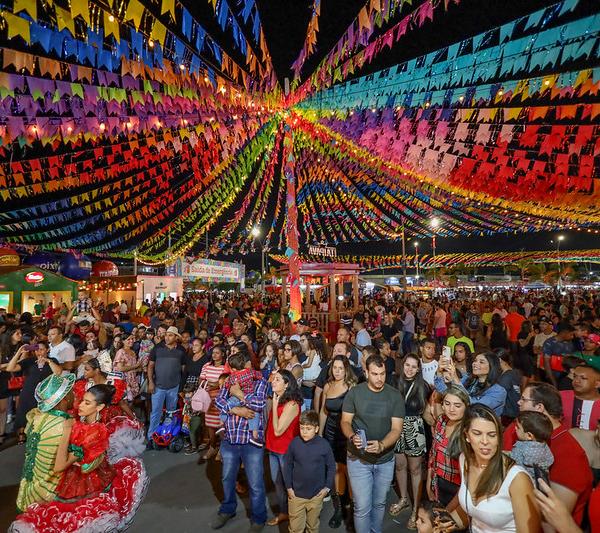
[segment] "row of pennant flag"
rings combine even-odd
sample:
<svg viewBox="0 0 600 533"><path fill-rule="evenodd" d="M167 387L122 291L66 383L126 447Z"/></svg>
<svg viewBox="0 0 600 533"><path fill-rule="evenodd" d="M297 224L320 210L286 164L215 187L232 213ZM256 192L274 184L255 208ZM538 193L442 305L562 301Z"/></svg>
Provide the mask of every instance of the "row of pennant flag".
<svg viewBox="0 0 600 533"><path fill-rule="evenodd" d="M101 6L87 0L72 0L66 9L53 0L14 0L12 8L0 11L4 40L0 46L0 191L2 203L0 238L7 243L51 249L75 248L99 255L133 257L150 264L170 262L208 242L206 253L215 255L247 253L261 248L281 252L288 262L297 262L299 242L343 243L431 236L430 219L440 218L439 236L486 235L561 229L593 229L600 224L598 192L600 57L600 14L591 12L585 0L563 0L515 20L372 74L357 76L380 55L452 12L460 0L367 0L352 23L311 74L304 72L308 59L317 52L321 1L311 0L306 37L291 69L295 75L290 96L281 95L256 0L208 0L220 33L213 36L179 0L114 0ZM261 227L260 240L251 230Z"/></svg>
<svg viewBox="0 0 600 533"><path fill-rule="evenodd" d="M399 255L374 255L370 256L344 255L337 256L335 260L339 263L358 264L363 271L376 270L384 268L399 268L404 267L413 269L417 266L422 270L459 268L469 269L491 267L517 266L521 263L525 269L527 263L581 263L585 262L594 263L600 263L600 248L582 250L552 251L489 252L481 253L460 253L438 254L434 257L426 254L420 255L409 254L405 256ZM300 261L314 263L324 262L322 256L302 255ZM288 263L285 255L271 254L270 258L281 263Z"/></svg>

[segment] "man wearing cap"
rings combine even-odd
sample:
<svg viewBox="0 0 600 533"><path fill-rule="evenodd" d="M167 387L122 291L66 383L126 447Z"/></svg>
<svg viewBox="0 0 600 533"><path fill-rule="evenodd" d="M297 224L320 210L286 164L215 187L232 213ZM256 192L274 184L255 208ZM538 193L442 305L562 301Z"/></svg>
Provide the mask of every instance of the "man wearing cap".
<svg viewBox="0 0 600 533"><path fill-rule="evenodd" d="M595 429L597 422L600 418L600 394L598 390L600 387L600 356L582 356L582 360L580 364L573 369L573 380L572 382L573 390L560 391L563 405L564 421L569 427L589 430Z"/></svg>
<svg viewBox="0 0 600 533"><path fill-rule="evenodd" d="M27 415L25 461L16 504L19 512L25 511L30 504L37 502L47 502L55 499L55 490L61 477L61 473L54 473L55 460L59 444L63 434L74 421L67 411L73 407L73 395L72 390L75 379L74 373L60 376L51 375L38 384L35 391L35 396L38 402L38 407L31 410Z"/></svg>
<svg viewBox="0 0 600 533"><path fill-rule="evenodd" d="M600 349L600 334L591 333L584 336L583 341L583 348L581 353L586 356L595 356L600 358L599 347Z"/></svg>
<svg viewBox="0 0 600 533"><path fill-rule="evenodd" d="M170 326L166 331L163 343L155 345L150 352L150 359L147 370L148 384L148 391L152 396L152 408L148 432L148 441L159 424L163 408L166 404L166 411L174 411L177 406L178 395L182 377L182 367L185 361L186 351L179 345L180 335L176 327Z"/></svg>
<svg viewBox="0 0 600 533"><path fill-rule="evenodd" d="M309 324L307 320L303 318L294 323L297 326L296 333L290 336L289 340L295 340L299 342L301 335L309 332L310 328Z"/></svg>

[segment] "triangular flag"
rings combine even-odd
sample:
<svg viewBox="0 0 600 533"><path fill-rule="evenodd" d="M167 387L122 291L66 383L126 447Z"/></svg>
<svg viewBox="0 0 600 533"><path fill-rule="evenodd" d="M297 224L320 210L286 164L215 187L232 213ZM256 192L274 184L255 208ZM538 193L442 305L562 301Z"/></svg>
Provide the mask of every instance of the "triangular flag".
<svg viewBox="0 0 600 533"><path fill-rule="evenodd" d="M153 28L151 34L151 39L159 42L163 47L166 36L166 28L160 21L156 20Z"/></svg>
<svg viewBox="0 0 600 533"><path fill-rule="evenodd" d="M117 42L120 42L119 22L113 15L105 11L104 12L104 22L105 38L112 34L115 38Z"/></svg>
<svg viewBox="0 0 600 533"><path fill-rule="evenodd" d="M174 0L162 0L162 3L161 14L170 13L174 21L176 20L175 17L175 7Z"/></svg>
<svg viewBox="0 0 600 533"><path fill-rule="evenodd" d="M74 36L75 34L74 21L69 11L63 9L58 6L55 6L55 11L57 20L58 30L59 32L66 28Z"/></svg>
<svg viewBox="0 0 600 533"><path fill-rule="evenodd" d="M144 10L144 6L137 0L131 0L127 8L125 17L124 21L133 20L134 22L134 26L139 29Z"/></svg>
<svg viewBox="0 0 600 533"><path fill-rule="evenodd" d="M14 0L13 13L16 14L22 11L26 11L31 17L35 21L37 21L37 0Z"/></svg>
<svg viewBox="0 0 600 533"><path fill-rule="evenodd" d="M88 0L71 0L71 15L73 19L77 16L81 16L82 19L90 26L90 18Z"/></svg>
<svg viewBox="0 0 600 533"><path fill-rule="evenodd" d="M6 21L8 30L7 35L8 39L18 36L22 37L27 43L30 43L30 22L23 18L19 17L5 11L2 15Z"/></svg>

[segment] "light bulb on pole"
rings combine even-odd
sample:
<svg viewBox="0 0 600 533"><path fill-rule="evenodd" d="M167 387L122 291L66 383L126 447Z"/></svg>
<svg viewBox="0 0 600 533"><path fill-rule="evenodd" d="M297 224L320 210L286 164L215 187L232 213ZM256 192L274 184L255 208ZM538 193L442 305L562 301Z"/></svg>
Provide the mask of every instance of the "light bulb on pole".
<svg viewBox="0 0 600 533"><path fill-rule="evenodd" d="M417 241L414 242L415 252L415 256L416 274L416 278L418 281L419 277L419 259L418 250L419 242Z"/></svg>

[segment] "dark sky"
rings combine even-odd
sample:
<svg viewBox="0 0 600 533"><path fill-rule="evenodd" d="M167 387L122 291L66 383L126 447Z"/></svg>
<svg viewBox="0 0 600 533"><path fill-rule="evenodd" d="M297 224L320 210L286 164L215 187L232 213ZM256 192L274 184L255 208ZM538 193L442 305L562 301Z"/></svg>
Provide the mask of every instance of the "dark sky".
<svg viewBox="0 0 600 533"><path fill-rule="evenodd" d="M551 0L461 0L459 5L451 4L446 14L437 10L433 22L427 22L424 27L410 30L405 37L390 50L381 53L375 61L356 74L358 76L373 72L440 48L555 3ZM283 87L283 78L293 76L290 67L298 55L305 38L313 0L257 0L263 27L276 72ZM480 237L437 238L437 253L532 250L548 250L556 248L550 242L558 233L540 233L500 235ZM367 0L322 0L316 53L307 60L302 72L302 79L306 79L322 59L333 47ZM374 242L338 246L338 253L371 254L401 254L401 243ZM600 247L600 235L581 230L561 232L565 237L561 244L561 249L570 249ZM211 13L206 1L184 0L184 4L204 22ZM421 4L421 0L413 0L412 5L405 5L400 13L379 31L383 31L396 23ZM597 0L581 0L577 9L579 13L597 10ZM242 257L252 267L260 267L260 256L255 252ZM214 22L206 25L223 45L227 42ZM431 239L421 239L420 253L430 253Z"/></svg>

